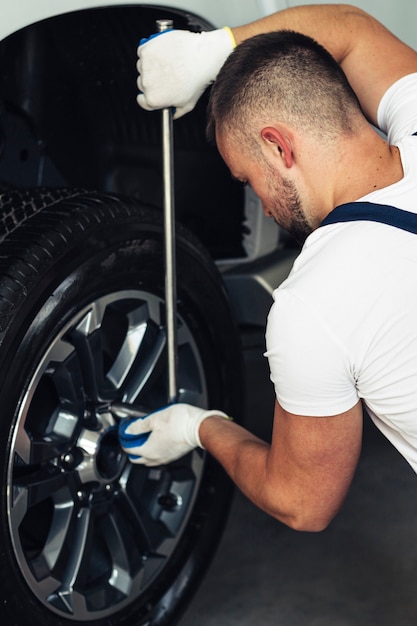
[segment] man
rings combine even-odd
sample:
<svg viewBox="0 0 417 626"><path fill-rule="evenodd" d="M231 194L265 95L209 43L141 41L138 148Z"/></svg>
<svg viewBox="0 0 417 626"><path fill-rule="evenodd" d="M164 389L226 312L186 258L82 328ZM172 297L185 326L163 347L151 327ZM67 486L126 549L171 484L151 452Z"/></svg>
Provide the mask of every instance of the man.
<svg viewBox="0 0 417 626"><path fill-rule="evenodd" d="M144 418L121 423L121 443L134 462L152 465L169 462L199 445L217 458L241 490L259 507L296 530L321 531L339 510L353 477L360 453L362 436L362 401L375 423L417 471L417 240L414 233L372 220L383 210L374 203L417 214L417 137L412 136L417 130L417 54L363 11L344 5L294 7L232 31L239 47L230 55L230 33L223 29L195 42L202 35L176 32L165 34L140 47L140 103L147 108L176 105L178 116L189 110L208 83L218 76L211 93L209 129L234 177L250 184L261 199L265 213L306 242L289 277L275 292L267 327L267 355L277 396L271 446L261 441L221 413L178 404ZM195 68L175 77L177 86L184 79L183 89L168 84L166 101L149 66L151 59L167 54L172 41L171 57L194 49ZM373 217L321 226L337 207L358 208L364 200ZM224 63L220 73L210 63L221 56ZM388 141L375 131L370 122L388 134ZM211 69L200 68L203 56Z"/></svg>

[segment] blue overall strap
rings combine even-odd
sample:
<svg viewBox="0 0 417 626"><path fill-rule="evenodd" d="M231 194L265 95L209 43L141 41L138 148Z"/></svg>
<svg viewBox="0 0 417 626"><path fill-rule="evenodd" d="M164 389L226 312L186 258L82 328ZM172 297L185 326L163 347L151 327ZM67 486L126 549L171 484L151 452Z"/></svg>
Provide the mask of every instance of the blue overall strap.
<svg viewBox="0 0 417 626"><path fill-rule="evenodd" d="M326 218L322 221L321 226L340 222L359 221L371 221L383 223L417 234L417 214L390 206L368 202L353 202L337 206L334 210L329 213Z"/></svg>

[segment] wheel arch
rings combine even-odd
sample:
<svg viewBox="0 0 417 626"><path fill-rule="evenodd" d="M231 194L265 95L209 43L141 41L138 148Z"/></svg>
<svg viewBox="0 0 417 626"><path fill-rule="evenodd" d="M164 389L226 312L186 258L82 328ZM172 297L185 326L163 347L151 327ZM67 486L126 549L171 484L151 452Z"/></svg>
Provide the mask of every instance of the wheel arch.
<svg viewBox="0 0 417 626"><path fill-rule="evenodd" d="M155 20L162 17L173 18L177 28L200 30L211 28L207 21L184 11L143 5L106 7L63 14L34 24L10 36L0 43L0 58L5 71L0 80L1 107L0 116L0 183L5 187L17 186L80 187L130 195L156 207L162 207L160 115L146 112L136 104L136 47L141 37L146 37L155 30ZM208 246L214 258L242 257L242 224L244 213L244 198L241 186L232 181L226 167L214 147L208 145L205 136L205 121L207 97L203 97L194 111L175 123L175 161L177 217Z"/></svg>

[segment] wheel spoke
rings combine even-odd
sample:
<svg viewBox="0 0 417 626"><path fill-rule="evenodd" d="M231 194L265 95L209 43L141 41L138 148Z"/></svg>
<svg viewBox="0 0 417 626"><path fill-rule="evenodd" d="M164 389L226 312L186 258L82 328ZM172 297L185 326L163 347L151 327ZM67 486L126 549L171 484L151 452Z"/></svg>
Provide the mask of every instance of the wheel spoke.
<svg viewBox="0 0 417 626"><path fill-rule="evenodd" d="M92 401L99 401L102 397L104 389L103 372L103 348L101 340L101 334L99 330L104 313L103 307L94 304L74 329L69 333L69 337L75 348L80 362L83 378L83 386L87 397Z"/></svg>
<svg viewBox="0 0 417 626"><path fill-rule="evenodd" d="M113 384L115 388L120 389L131 369L133 364L137 358L146 337L149 331L149 311L147 305L143 303L130 311L126 312L125 316L126 324L126 331L118 353L115 357L113 362L107 373L107 377Z"/></svg>
<svg viewBox="0 0 417 626"><path fill-rule="evenodd" d="M106 375L116 389L121 391L123 400L131 403L136 401L138 397L157 375L164 371L166 365L161 359L166 343L165 334L160 324L160 303L155 299L149 299L138 304L125 307L125 316L126 330L118 352L115 356L113 362ZM120 307L117 312L121 315Z"/></svg>
<svg viewBox="0 0 417 626"><path fill-rule="evenodd" d="M53 431L57 434L61 434L66 437L72 436L73 429L76 423L83 414L85 400L82 392L83 384L78 358L74 352L66 359L65 363L58 364L49 375L51 383L54 387L58 398L61 402L62 409L58 414L54 416L54 422L51 426Z"/></svg>
<svg viewBox="0 0 417 626"><path fill-rule="evenodd" d="M148 328L148 345L138 354L138 358L133 362L126 378L126 383L123 388L123 401L129 403L134 403L142 393L153 384L153 381L165 372L166 364L164 358L165 354L166 338L163 332ZM149 334L153 336L150 342Z"/></svg>
<svg viewBox="0 0 417 626"><path fill-rule="evenodd" d="M86 508L81 508L78 512L73 524L71 535L71 548L64 567L60 574L61 583L58 589L48 597L48 602L60 609L72 614L74 610L73 601L74 586L78 577L88 544L87 542L90 518L90 511Z"/></svg>
<svg viewBox="0 0 417 626"><path fill-rule="evenodd" d="M17 470L14 476L14 485L17 491L25 490L27 494L27 508L29 509L44 501L62 488L66 486L68 479L65 474L56 470L51 475L51 470L49 466L44 466L35 471L26 472Z"/></svg>
<svg viewBox="0 0 417 626"><path fill-rule="evenodd" d="M39 466L55 459L60 452L55 441L41 439L41 436L30 433L30 437L25 430L21 429L18 434L15 445L16 463L18 470L21 463L25 465Z"/></svg>
<svg viewBox="0 0 417 626"><path fill-rule="evenodd" d="M133 576L131 563L132 547L131 543L125 535L124 537L114 515L108 515L103 518L100 530L112 560L112 574L109 580L109 585L125 596L129 595L131 589Z"/></svg>
<svg viewBox="0 0 417 626"><path fill-rule="evenodd" d="M121 517L126 520L132 530L134 542L141 554L146 555L150 554L153 549L155 526L155 521L151 516L145 499L141 497L143 490L148 488L147 471L136 468L132 468L129 464L126 469L120 481L121 490L119 496L119 504Z"/></svg>

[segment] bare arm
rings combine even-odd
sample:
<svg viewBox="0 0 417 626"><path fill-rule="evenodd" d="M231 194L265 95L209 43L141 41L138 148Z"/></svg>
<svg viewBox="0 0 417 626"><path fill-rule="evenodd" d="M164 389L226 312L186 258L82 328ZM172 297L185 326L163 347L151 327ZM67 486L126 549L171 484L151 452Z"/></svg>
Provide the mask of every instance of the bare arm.
<svg viewBox="0 0 417 626"><path fill-rule="evenodd" d="M283 29L294 30L312 37L327 49L341 65L358 97L365 113L370 121L375 124L378 105L384 93L394 82L403 76L417 71L417 53L398 39L376 20L360 9L347 5L312 5L295 7L281 11L255 22L232 29L237 43L257 34Z"/></svg>
<svg viewBox="0 0 417 626"><path fill-rule="evenodd" d="M315 531L323 529L339 510L353 477L360 453L362 440L362 408L360 402L344 414L323 418L294 415L285 411L276 402L272 442L270 446L237 425L221 418L211 417L205 420L200 427L200 435L203 446L220 462L243 493L259 507L286 524L298 530Z"/></svg>

